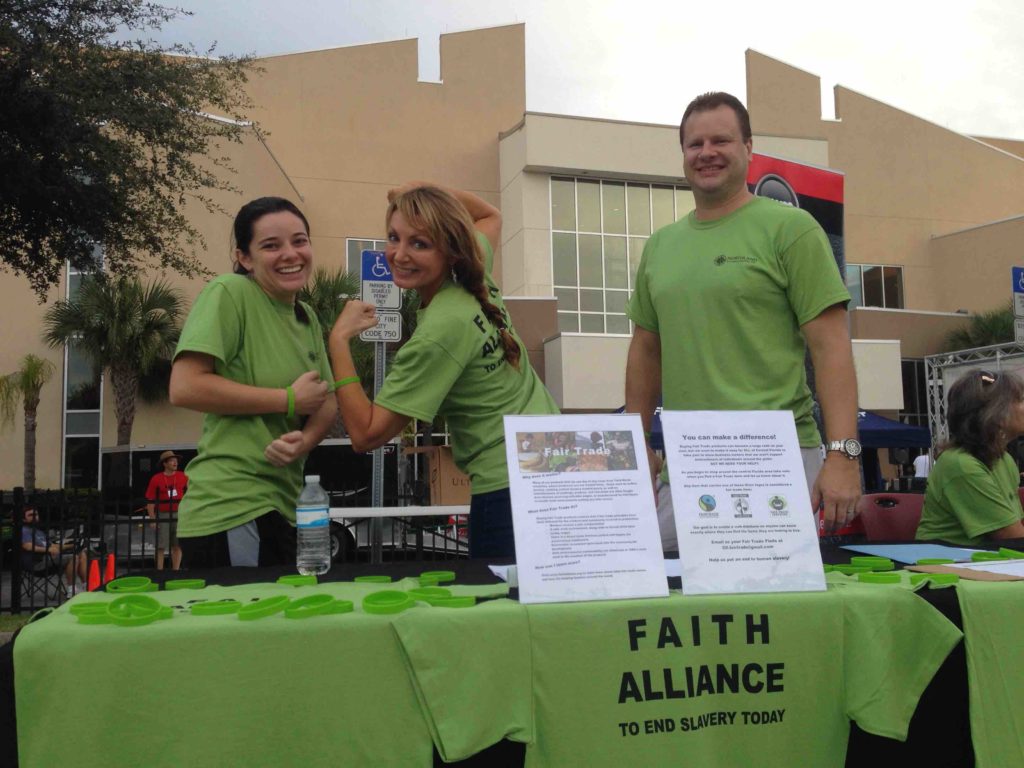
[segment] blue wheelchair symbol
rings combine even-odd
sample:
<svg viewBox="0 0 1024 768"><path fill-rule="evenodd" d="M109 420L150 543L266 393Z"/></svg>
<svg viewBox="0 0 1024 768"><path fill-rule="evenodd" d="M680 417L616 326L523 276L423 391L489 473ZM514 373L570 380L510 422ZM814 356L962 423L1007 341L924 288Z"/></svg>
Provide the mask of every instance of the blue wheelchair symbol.
<svg viewBox="0 0 1024 768"><path fill-rule="evenodd" d="M383 251L364 250L362 253L362 280L374 280L391 282L393 278L388 265Z"/></svg>

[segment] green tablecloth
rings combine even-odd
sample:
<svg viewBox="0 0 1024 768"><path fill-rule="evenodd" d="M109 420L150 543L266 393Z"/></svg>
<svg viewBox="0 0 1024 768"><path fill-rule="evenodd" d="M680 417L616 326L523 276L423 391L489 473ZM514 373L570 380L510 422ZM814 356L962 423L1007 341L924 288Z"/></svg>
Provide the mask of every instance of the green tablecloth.
<svg viewBox="0 0 1024 768"><path fill-rule="evenodd" d="M902 737L919 695L961 633L925 602L901 587L847 584L824 593L698 597L532 606L497 599L466 609L420 607L391 616L354 613L292 621L280 615L246 623L233 616L192 616L186 612L190 600L328 594L357 601L382 585L342 583L296 588L265 584L149 594L165 604L182 606L172 619L138 627L81 625L68 606L111 596L85 594L23 630L14 647L21 765L132 766L431 765L432 739L446 759L460 759L505 737L526 743L529 766L676 763L682 754L694 765L843 765L849 718L874 733ZM454 588L462 593L495 594L502 586Z"/></svg>
<svg viewBox="0 0 1024 768"><path fill-rule="evenodd" d="M818 593L684 597L676 592L666 599L528 606L505 602L451 617L428 611L403 614L394 624L439 752L447 760L461 759L504 737L527 742L527 766L677 765L681 757L694 766L843 766L851 718L869 732L902 739L921 692L962 634L925 601L899 586L849 584ZM438 646L451 649L447 655L436 654Z"/></svg>

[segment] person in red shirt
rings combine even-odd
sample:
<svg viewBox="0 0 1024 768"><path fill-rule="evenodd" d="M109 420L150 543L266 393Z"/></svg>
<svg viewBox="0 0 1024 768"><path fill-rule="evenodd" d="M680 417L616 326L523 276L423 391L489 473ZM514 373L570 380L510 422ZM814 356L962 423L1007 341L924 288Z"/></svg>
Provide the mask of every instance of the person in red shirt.
<svg viewBox="0 0 1024 768"><path fill-rule="evenodd" d="M148 516L156 521L152 525L156 525L158 530L156 554L156 568L163 571L165 551L170 546L172 570L176 571L180 568L182 553L177 536L177 512L181 498L187 489L188 479L185 473L178 470L178 464L181 457L169 449L160 454L159 460L164 469L151 477L146 494Z"/></svg>

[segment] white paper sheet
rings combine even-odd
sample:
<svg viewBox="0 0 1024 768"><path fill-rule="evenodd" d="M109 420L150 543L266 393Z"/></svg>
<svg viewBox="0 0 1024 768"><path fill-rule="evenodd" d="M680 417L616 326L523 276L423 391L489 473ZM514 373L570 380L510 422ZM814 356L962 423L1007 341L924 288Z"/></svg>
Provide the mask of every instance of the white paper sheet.
<svg viewBox="0 0 1024 768"><path fill-rule="evenodd" d="M520 597L521 602L532 603L666 596L668 591L641 421L636 414L579 414L542 416L508 416L504 418Z"/></svg>
<svg viewBox="0 0 1024 768"><path fill-rule="evenodd" d="M824 590L826 586L817 537L792 413L776 411L664 411L662 416L669 476L679 543L684 594L803 591Z"/></svg>

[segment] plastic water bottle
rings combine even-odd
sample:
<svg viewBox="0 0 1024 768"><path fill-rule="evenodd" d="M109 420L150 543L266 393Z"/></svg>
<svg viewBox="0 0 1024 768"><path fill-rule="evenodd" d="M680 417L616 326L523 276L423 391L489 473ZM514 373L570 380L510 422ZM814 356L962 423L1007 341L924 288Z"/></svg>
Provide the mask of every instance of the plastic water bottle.
<svg viewBox="0 0 1024 768"><path fill-rule="evenodd" d="M319 484L320 476L308 474L305 478L305 486L299 497L296 510L297 538L297 569L301 575L315 575L327 572L330 567L329 500L326 492Z"/></svg>

